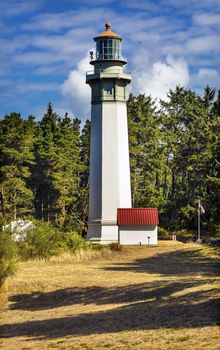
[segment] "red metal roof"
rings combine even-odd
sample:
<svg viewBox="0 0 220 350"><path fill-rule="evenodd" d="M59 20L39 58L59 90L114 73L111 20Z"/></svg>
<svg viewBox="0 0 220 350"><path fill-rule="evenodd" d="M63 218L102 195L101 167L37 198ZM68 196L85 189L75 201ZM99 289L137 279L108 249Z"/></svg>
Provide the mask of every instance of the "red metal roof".
<svg viewBox="0 0 220 350"><path fill-rule="evenodd" d="M157 208L118 208L117 220L117 224L120 225L158 225L159 223L158 210Z"/></svg>

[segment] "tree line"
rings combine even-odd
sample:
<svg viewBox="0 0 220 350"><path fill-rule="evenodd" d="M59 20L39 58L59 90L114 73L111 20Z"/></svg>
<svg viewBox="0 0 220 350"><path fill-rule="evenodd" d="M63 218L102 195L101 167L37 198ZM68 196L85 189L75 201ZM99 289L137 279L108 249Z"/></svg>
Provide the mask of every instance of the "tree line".
<svg viewBox="0 0 220 350"><path fill-rule="evenodd" d="M196 229L197 203L200 199L206 211L203 220L203 231L214 235L220 231L219 214L219 161L219 149L220 93L207 86L202 97L193 91L180 87L169 91L166 101L157 102L150 96L130 94L127 102L132 192L132 202L134 207L158 207L161 226L169 230ZM49 102L46 112L40 121L36 121L32 115L25 119L19 114L15 112L5 116L0 122L0 194L1 214L4 222L29 216L64 227L72 227L81 234L85 234L88 211L90 135L91 123L87 120L81 130L81 122L79 118L70 118L67 113L64 117L58 116Z"/></svg>

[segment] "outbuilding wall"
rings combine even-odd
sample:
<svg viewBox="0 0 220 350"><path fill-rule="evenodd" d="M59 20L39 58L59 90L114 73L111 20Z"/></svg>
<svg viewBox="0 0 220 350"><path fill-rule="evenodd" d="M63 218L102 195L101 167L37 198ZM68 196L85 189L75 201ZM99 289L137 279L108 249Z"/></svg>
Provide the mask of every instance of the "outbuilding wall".
<svg viewBox="0 0 220 350"><path fill-rule="evenodd" d="M122 225L120 226L119 227L119 241L121 245L151 245L157 245L157 225L128 225L124 226ZM150 237L149 239L147 238Z"/></svg>

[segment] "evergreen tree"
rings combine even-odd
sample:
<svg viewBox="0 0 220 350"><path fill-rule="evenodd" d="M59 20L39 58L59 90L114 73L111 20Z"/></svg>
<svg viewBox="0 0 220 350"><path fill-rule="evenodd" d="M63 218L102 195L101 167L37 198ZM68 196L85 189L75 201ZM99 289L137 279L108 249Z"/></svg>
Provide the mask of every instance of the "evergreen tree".
<svg viewBox="0 0 220 350"><path fill-rule="evenodd" d="M209 165L209 172L206 180L207 188L207 203L209 203L209 211L208 224L211 231L219 235L220 233L220 90L218 93L216 101L212 103L211 108L210 115L211 115L210 119L211 129L211 157Z"/></svg>
<svg viewBox="0 0 220 350"><path fill-rule="evenodd" d="M203 99L192 91L177 87L175 91L170 91L168 95L168 101L161 101L163 115L162 118L162 127L164 143L167 150L166 154L168 174L166 181L167 203L166 220L172 228L193 226L196 216L196 209L198 198L204 202L206 201L207 187L207 180L210 170L212 155L211 149L212 139L212 125L213 119L210 115L210 104L213 97L211 91L207 90Z"/></svg>
<svg viewBox="0 0 220 350"><path fill-rule="evenodd" d="M34 162L34 158L33 149L34 141L35 123L33 117L30 116L27 120L22 120L20 114L12 113L10 115L6 115L3 120L0 121L0 170L1 192L1 208L3 217L7 216L10 218L16 219L18 215L26 214L32 211L32 204L33 194L31 190L28 186L27 182L30 177L30 167Z"/></svg>
<svg viewBox="0 0 220 350"><path fill-rule="evenodd" d="M79 190L79 153L80 147L79 143L80 133L80 120L76 117L72 123L67 113L63 119L58 116L53 110L51 103L49 103L46 113L39 124L39 132L38 141L36 145L36 156L37 162L33 177L33 182L36 186L36 208L39 216L43 219L50 221L64 222L68 211L72 210L76 201Z"/></svg>
<svg viewBox="0 0 220 350"><path fill-rule="evenodd" d="M86 231L88 216L89 193L89 176L90 154L90 140L91 122L87 119L83 128L80 139L80 162L81 166L80 179L80 189L78 199L78 209L82 230L84 234Z"/></svg>
<svg viewBox="0 0 220 350"><path fill-rule="evenodd" d="M155 103L150 96L140 95L136 97L131 94L128 100L128 112L129 134L130 157L132 190L132 198L133 206L158 206L162 199L161 192L161 173L162 151L160 143L160 138L159 119L156 110Z"/></svg>
<svg viewBox="0 0 220 350"><path fill-rule="evenodd" d="M156 107L154 100L150 96L140 95L136 96L130 95L127 103L128 111L129 143L133 207L150 207L155 206L159 208L161 225L171 229L192 228L196 226L197 208L197 202L199 198L206 209L206 213L203 228L213 233L220 232L219 210L220 206L220 182L219 178L220 150L219 132L220 126L220 90L215 100L215 90L207 86L202 97L190 90L178 87L174 90L169 90L167 101L161 101L161 107ZM67 114L62 119L54 112L50 102L42 120L36 124L33 117L23 120L19 114L13 113L0 121L0 199L1 211L4 218L15 218L33 212L32 202L34 198L35 215L40 218L60 225L65 228L86 232L88 211L90 138L91 123L87 120L80 136L80 120L76 118L71 120Z"/></svg>
<svg viewBox="0 0 220 350"><path fill-rule="evenodd" d="M57 143L60 133L59 117L53 110L51 102L50 104L49 102L47 110L39 124L37 141L35 146L36 164L35 168L33 170L33 175L32 182L35 189L35 201L36 215L42 219L48 221L56 217L56 212L55 203L58 196L58 190L54 188L53 182L54 178L54 163L57 156Z"/></svg>
<svg viewBox="0 0 220 350"><path fill-rule="evenodd" d="M73 121L73 123L66 113L64 118L60 122L60 132L59 137L57 143L57 153L54 159L54 166L53 183L54 187L58 192L57 200L55 204L59 215L58 220L60 222L64 222L68 211L72 210L73 215L77 215L75 208L79 191L80 181L80 165L79 161L80 143L80 121L77 117Z"/></svg>

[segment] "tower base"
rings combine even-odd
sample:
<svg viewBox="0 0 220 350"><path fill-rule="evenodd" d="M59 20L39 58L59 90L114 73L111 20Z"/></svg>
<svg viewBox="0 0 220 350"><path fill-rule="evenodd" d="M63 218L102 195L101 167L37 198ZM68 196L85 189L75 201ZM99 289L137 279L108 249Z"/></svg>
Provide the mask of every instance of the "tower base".
<svg viewBox="0 0 220 350"><path fill-rule="evenodd" d="M92 242L96 242L102 244L109 244L113 242L118 242L119 238L119 232L118 227L115 223L107 222L103 223L100 221L93 221L88 223L87 241Z"/></svg>

